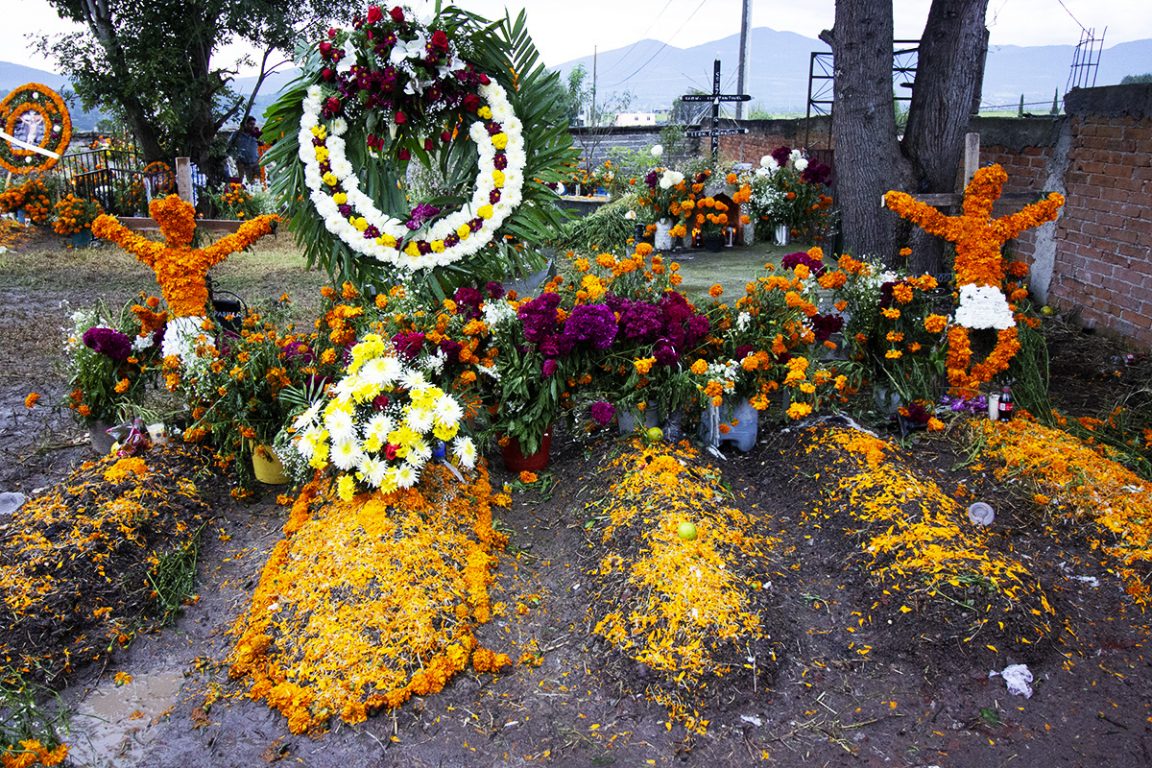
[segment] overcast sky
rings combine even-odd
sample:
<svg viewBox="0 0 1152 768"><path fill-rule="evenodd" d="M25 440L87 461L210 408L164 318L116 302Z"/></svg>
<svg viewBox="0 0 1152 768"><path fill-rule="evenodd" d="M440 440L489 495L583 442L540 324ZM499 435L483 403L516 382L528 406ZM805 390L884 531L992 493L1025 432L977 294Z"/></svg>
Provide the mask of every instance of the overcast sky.
<svg viewBox="0 0 1152 768"><path fill-rule="evenodd" d="M741 0L458 0L458 5L489 18L499 17L506 6L512 13L526 7L531 32L546 64L555 65L593 53L594 46L603 51L623 47L641 38L656 39L684 49L740 32ZM1105 47L1134 39L1152 38L1152 0L990 0L987 19L992 45L1075 45L1080 39L1082 25L1101 33L1107 28ZM0 27L0 59L52 70L56 67L32 51L26 35L67 31L67 27L45 0L0 0L0 11L9 21ZM752 0L752 25L794 32L813 38L834 22L834 0ZM921 33L931 0L895 0L896 36L916 39Z"/></svg>

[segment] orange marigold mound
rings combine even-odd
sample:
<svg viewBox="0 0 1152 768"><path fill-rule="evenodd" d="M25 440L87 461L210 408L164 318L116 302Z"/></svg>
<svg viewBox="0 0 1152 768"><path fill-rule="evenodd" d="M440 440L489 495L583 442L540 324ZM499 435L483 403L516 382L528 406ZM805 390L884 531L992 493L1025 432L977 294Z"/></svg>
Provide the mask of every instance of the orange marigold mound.
<svg viewBox="0 0 1152 768"><path fill-rule="evenodd" d="M1010 550L1010 543L999 543L993 534L969 522L965 509L930 478L907 463L897 446L868 433L846 428L820 428L806 431L807 452L821 458L829 468L821 476L822 497L804 516L805 524L824 531L840 531L860 543L856 554L845 566L861 573L875 586L876 601L860 625L892 625L892 630L907 636L944 637L961 647L998 651L1010 649L1027 654L1028 649L1053 640L1053 610L1040 583ZM855 650L865 656L870 649L866 646Z"/></svg>
<svg viewBox="0 0 1152 768"><path fill-rule="evenodd" d="M589 611L595 632L615 653L656 673L639 686L649 698L668 708L671 719L698 733L705 733L709 722L699 710L704 693L728 680L740 690L753 690L752 677L765 687L776 667L776 658L764 620L764 591L756 575L768 572L767 558L777 542L754 532L754 520L726 503L718 469L702 462L694 449L645 445L636 439L629 451L613 460L607 470L620 476L608 491L601 512L606 519L598 566L592 573L596 596ZM623 677L637 665L630 663L624 665Z"/></svg>
<svg viewBox="0 0 1152 768"><path fill-rule="evenodd" d="M1152 515L1152 485L1107 455L1107 448L1087 445L1074 435L1030 421L1014 420L1007 422L974 421L973 427L983 439L984 454L999 465L995 472L998 479L1025 484L1025 489L1034 500L1047 506L1048 510L1066 523L1086 522L1087 527L1076 526L1077 535L1086 537L1091 546L1108 556L1106 566L1124 582L1126 592L1141 606L1152 604ZM1053 526L1053 536L1061 528L1066 526Z"/></svg>
<svg viewBox="0 0 1152 768"><path fill-rule="evenodd" d="M231 630L238 638L230 659L232 677L248 679L250 698L263 701L286 717L291 733L321 732L334 715L354 725L376 711L400 706L410 698L437 692L471 663L476 671L492 672L511 664L509 657L480 648L473 630L491 618L488 588L494 577L496 554L507 538L492 529L490 484L484 468L462 484L440 465L428 466L418 488L386 494L362 494L345 503L326 480L314 481L304 488L265 567L250 608Z"/></svg>
<svg viewBox="0 0 1152 768"><path fill-rule="evenodd" d="M194 546L200 522L208 510L191 478L204 470L204 461L184 448L171 447L152 451L141 458L118 458L114 455L83 465L54 489L27 502L0 531L0 660L30 682L55 684L59 678L107 655L114 646L128 642L150 617L163 612L169 599L179 603L180 595L158 594L161 562Z"/></svg>

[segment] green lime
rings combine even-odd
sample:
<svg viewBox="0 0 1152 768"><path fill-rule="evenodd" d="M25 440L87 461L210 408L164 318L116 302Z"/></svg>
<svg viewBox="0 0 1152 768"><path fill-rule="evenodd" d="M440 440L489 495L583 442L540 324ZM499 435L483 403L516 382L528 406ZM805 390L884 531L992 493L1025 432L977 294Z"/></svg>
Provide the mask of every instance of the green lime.
<svg viewBox="0 0 1152 768"><path fill-rule="evenodd" d="M664 433L660 427L653 426L647 429L645 433L645 436L648 441L653 443L661 441L664 437Z"/></svg>
<svg viewBox="0 0 1152 768"><path fill-rule="evenodd" d="M681 539L685 541L691 541L696 539L697 535L697 529L695 524L691 522L681 522L678 527L678 534Z"/></svg>

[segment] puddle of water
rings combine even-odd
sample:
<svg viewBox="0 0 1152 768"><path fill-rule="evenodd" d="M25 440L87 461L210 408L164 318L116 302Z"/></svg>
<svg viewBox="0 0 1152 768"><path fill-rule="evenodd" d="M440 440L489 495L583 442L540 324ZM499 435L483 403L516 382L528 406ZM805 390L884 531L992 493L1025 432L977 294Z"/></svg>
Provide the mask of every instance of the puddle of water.
<svg viewBox="0 0 1152 768"><path fill-rule="evenodd" d="M131 757L155 737L149 734L152 720L175 705L184 679L182 671L169 669L140 674L131 682L117 687L110 677L90 692L76 705L71 718L71 732L67 740L70 746L69 756L74 765L95 768L114 765L119 766L130 764Z"/></svg>

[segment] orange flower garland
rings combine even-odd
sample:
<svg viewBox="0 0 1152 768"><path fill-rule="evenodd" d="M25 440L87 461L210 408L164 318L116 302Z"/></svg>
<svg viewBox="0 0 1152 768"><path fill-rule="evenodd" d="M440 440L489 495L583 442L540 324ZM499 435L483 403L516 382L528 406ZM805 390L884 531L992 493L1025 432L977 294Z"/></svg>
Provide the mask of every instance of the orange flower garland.
<svg viewBox="0 0 1152 768"><path fill-rule="evenodd" d="M956 286L981 286L1002 290L1005 273L1005 263L1001 251L1004 243L1028 229L1054 220L1065 199L1058 193L1051 193L1044 199L1026 206L1015 213L999 218L991 217L992 207L1001 194L1007 175L1000 165L992 165L978 170L966 188L962 205L962 216L949 216L903 192L889 190L884 199L885 205L899 215L932 234L955 244L956 252L954 270ZM969 329L955 323L948 333L947 373L953 392L963 395L974 395L980 385L1006 369L1020 347L1017 330L1013 327L999 330L995 347L982 363L973 365Z"/></svg>
<svg viewBox="0 0 1152 768"><path fill-rule="evenodd" d="M0 115L4 116L4 132L13 137L21 117L29 113L37 113L43 122L44 134L35 145L42 149L55 153L57 157L41 154L35 151L18 147L5 140L0 141L0 166L12 174L21 175L49 170L55 166L68 148L72 135L72 125L67 107L60 95L47 86L34 82L14 88L0 103Z"/></svg>
<svg viewBox="0 0 1152 768"><path fill-rule="evenodd" d="M208 270L235 252L244 250L260 238L271 233L278 217L271 215L261 216L241 225L237 231L202 249L193 249L191 245L196 229L195 210L192 205L174 195L164 198L153 199L148 210L158 224L166 242L152 241L123 227L114 216L102 215L91 226L95 236L115 243L154 270L164 298L174 317L196 317L205 315L208 298L206 279Z"/></svg>

